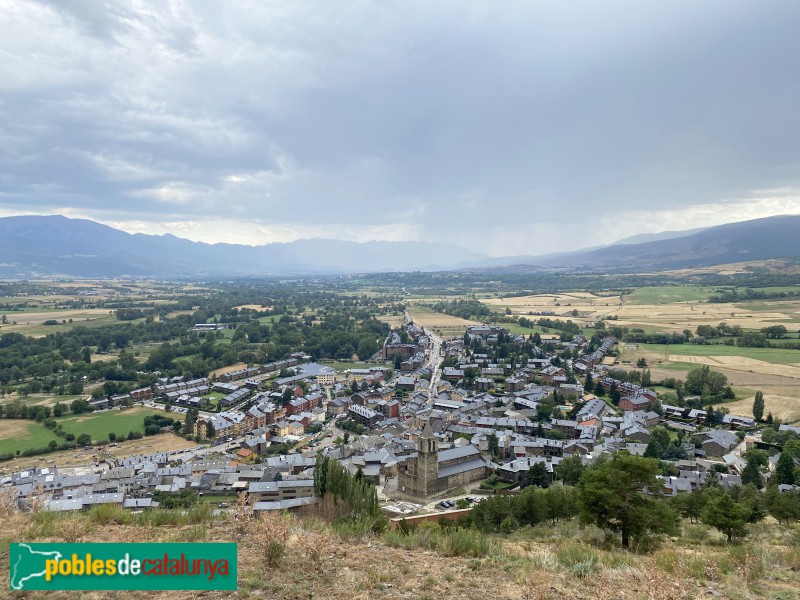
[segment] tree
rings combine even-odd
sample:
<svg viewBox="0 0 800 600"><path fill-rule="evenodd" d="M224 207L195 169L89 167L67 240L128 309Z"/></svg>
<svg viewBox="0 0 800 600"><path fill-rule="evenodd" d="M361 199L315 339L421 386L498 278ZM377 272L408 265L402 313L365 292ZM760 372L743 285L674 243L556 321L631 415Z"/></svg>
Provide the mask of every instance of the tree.
<svg viewBox="0 0 800 600"><path fill-rule="evenodd" d="M794 485L795 481L795 471L794 460L790 454L790 453L784 450L781 454L777 463L775 472L776 478L778 484Z"/></svg>
<svg viewBox="0 0 800 600"><path fill-rule="evenodd" d="M759 390L756 392L752 410L753 415L756 421L760 422L763 417L764 413L765 405L764 399L763 392Z"/></svg>
<svg viewBox="0 0 800 600"><path fill-rule="evenodd" d="M490 453L493 457L499 457L500 454L499 449L499 440L495 433L493 432L488 436L487 441L488 445L488 449Z"/></svg>
<svg viewBox="0 0 800 600"><path fill-rule="evenodd" d="M214 439L216 436L216 432L213 424L214 423L209 420L210 421L206 421L206 437L209 439Z"/></svg>
<svg viewBox="0 0 800 600"><path fill-rule="evenodd" d="M579 483L580 514L581 522L595 524L599 527L620 533L623 547L629 548L631 538L636 539L648 533L673 533L677 526L677 516L667 504L658 497L662 487L657 477L660 472L659 461L635 456L625 453L618 453L613 458L585 471Z"/></svg>
<svg viewBox="0 0 800 600"><path fill-rule="evenodd" d="M594 383L593 378L591 373L590 372L586 375L584 387L584 391L588 393L593 393L594 389Z"/></svg>
<svg viewBox="0 0 800 600"><path fill-rule="evenodd" d="M754 454L749 454L746 465L742 471L741 476L742 485L753 484L758 489L763 489L763 482L761 473L759 467L761 461L758 456Z"/></svg>
<svg viewBox="0 0 800 600"><path fill-rule="evenodd" d="M585 468L580 455L576 454L564 459L554 468L556 477L562 481L565 485L577 485L581 475Z"/></svg>
<svg viewBox="0 0 800 600"><path fill-rule="evenodd" d="M79 435L77 439L77 444L80 446L86 446L91 444L91 438L88 433L84 433L80 435Z"/></svg>
<svg viewBox="0 0 800 600"><path fill-rule="evenodd" d="M720 395L727 384L727 378L724 374L713 371L706 365L689 371L684 385L685 389L691 393L700 395L704 397Z"/></svg>
<svg viewBox="0 0 800 600"><path fill-rule="evenodd" d="M640 357L637 362L637 367L640 368L646 368L647 366L647 362L645 358L644 357Z"/></svg>
<svg viewBox="0 0 800 600"><path fill-rule="evenodd" d="M53 407L53 414L55 417L59 417L63 415L67 410L67 406L60 402Z"/></svg>
<svg viewBox="0 0 800 600"><path fill-rule="evenodd" d="M526 483L527 486L533 486L543 488L549 487L551 480L550 474L547 472L547 468L543 462L535 462L529 469L527 474Z"/></svg>
<svg viewBox="0 0 800 600"><path fill-rule="evenodd" d="M729 543L735 538L743 538L747 532L746 524L751 510L746 506L734 501L729 495L719 491L709 499L701 512L700 518L702 522L717 529L726 536Z"/></svg>

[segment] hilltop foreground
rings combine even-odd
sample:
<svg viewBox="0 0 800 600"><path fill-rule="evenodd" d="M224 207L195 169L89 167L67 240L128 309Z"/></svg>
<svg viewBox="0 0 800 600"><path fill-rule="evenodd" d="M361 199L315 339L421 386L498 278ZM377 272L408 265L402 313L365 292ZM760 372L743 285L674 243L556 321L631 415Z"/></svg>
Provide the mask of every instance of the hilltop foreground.
<svg viewBox="0 0 800 600"><path fill-rule="evenodd" d="M233 541L239 543L239 588L235 596L284 599L307 598L468 598L599 599L759 598L796 599L800 588L800 528L765 523L752 530L748 544L729 546L712 531L700 525L684 524L684 538L664 541L660 547L639 554L612 547L597 528L580 528L573 522L522 529L507 537L485 536L475 531L452 535L433 522L406 534L395 530L376 535L328 525L317 520L271 515L253 520L211 516L209 512L195 510L185 514L168 511L132 515L108 506L75 516L48 513L7 515L0 523L0 564L7 565L9 541L197 542L204 541ZM148 592L92 592L79 594L81 598L154 597ZM155 597L188 598L228 596L225 592L166 592ZM27 592L26 597L77 597L74 592L57 593Z"/></svg>

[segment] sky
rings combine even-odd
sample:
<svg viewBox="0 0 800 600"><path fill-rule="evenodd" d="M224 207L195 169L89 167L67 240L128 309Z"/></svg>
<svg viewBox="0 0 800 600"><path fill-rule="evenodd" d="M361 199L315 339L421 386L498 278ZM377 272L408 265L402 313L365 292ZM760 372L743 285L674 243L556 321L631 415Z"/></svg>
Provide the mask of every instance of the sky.
<svg viewBox="0 0 800 600"><path fill-rule="evenodd" d="M800 214L800 4L795 0L761 2L730 0L621 1L407 0L312 2L301 0L176 1L2 0L0 7L0 215L51 214L88 218L131 232L169 233L195 240L257 244L316 237L363 241L375 239L448 242L492 255L534 255L608 243L637 233L687 229L778 214Z"/></svg>

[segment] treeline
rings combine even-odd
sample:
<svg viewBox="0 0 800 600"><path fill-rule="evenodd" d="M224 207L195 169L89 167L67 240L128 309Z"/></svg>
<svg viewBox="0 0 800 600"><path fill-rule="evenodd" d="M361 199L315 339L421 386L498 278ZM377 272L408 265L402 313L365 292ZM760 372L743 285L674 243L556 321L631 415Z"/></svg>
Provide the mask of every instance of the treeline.
<svg viewBox="0 0 800 600"><path fill-rule="evenodd" d="M708 300L709 303L728 303L758 300L767 300L793 298L800 297L800 290L778 291L755 290L751 288L745 288L744 290L736 289L732 289L718 290L718 293L712 296Z"/></svg>
<svg viewBox="0 0 800 600"><path fill-rule="evenodd" d="M611 458L601 458L591 466L580 469L574 487L565 480L551 484L542 463L537 463L539 473L528 477L529 482L536 481L518 494L490 497L477 504L468 516L459 521L460 527L474 527L484 532L510 533L518 528L580 517L581 524L593 524L605 530L617 532L621 537L623 547L643 541L653 534L680 535L679 516L717 528L730 542L747 536L748 525L763 520L769 513L781 522L800 521L800 491L778 492L777 485L771 485L764 494L752 483L723 490L715 472L709 473L703 485L690 493L682 493L670 498L663 495L658 475L661 470L658 459L633 456L621 451Z"/></svg>
<svg viewBox="0 0 800 600"><path fill-rule="evenodd" d="M336 460L318 453L314 471L314 487L315 495L322 499L329 513L327 517L340 518L351 520L372 520L377 524L382 521L384 525L386 519L382 519L376 489L365 476L353 476Z"/></svg>
<svg viewBox="0 0 800 600"><path fill-rule="evenodd" d="M486 304L474 299L468 299L464 300L460 300L444 301L428 305L433 311L446 314L464 319L482 321L489 317L497 316Z"/></svg>
<svg viewBox="0 0 800 600"><path fill-rule="evenodd" d="M581 333L581 329L579 325L570 320L563 321L558 319L542 318L532 321L523 317L519 319L519 325L526 327L533 327L533 324L546 328L555 329L567 333L577 335Z"/></svg>

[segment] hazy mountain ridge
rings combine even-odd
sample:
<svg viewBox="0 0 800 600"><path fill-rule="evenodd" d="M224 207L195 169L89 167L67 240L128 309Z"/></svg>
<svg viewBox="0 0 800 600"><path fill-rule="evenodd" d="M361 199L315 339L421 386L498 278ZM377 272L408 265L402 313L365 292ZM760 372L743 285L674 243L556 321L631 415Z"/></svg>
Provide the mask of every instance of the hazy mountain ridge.
<svg viewBox="0 0 800 600"><path fill-rule="evenodd" d="M189 277L199 275L284 275L338 273L391 270L434 270L448 268L460 261L484 259L485 255L446 244L410 242L354 242L318 239L254 246L195 242L169 235L130 234L89 220L71 219L61 216L21 216L0 219L0 277L24 277L34 275L59 275L96 277L135 276Z"/></svg>
<svg viewBox="0 0 800 600"><path fill-rule="evenodd" d="M195 242L171 235L130 234L92 221L55 216L0 217L0 277L26 277L42 275L58 275L84 277L148 276L171 277L273 275L316 275L357 272L468 269L531 271L575 270L621 272L663 270L698 267L726 263L800 256L800 216L778 216L690 231L635 235L611 245L539 256L490 257L455 246L439 243L373 241L363 243L325 239L312 239L256 246Z"/></svg>

